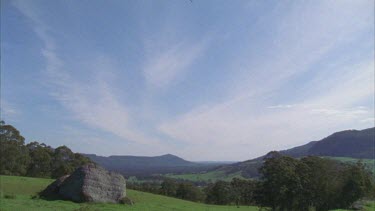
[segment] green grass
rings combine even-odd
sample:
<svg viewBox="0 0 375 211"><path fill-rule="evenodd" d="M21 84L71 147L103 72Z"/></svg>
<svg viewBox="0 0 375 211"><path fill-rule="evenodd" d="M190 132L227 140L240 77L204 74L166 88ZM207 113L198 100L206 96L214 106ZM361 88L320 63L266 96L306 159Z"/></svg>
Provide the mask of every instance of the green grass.
<svg viewBox="0 0 375 211"><path fill-rule="evenodd" d="M365 203L364 211L375 211L375 202L373 201L369 201ZM334 211L348 211L344 209L338 209L336 210L331 210Z"/></svg>
<svg viewBox="0 0 375 211"><path fill-rule="evenodd" d="M74 202L58 200L54 201L49 201L41 199L31 199L35 195L54 180L49 179L31 178L26 177L6 176L0 176L0 211L36 211L59 210L57 211L72 210L92 211L96 210L101 211L119 210L142 211L215 211L257 211L258 207L242 206L238 208L235 206L227 206L209 205L191 202L173 198L127 189L128 196L136 203L132 206L116 204L100 203L74 203ZM375 210L375 202L368 202L365 211L371 211ZM338 211L345 211L343 210L335 210Z"/></svg>
<svg viewBox="0 0 375 211"><path fill-rule="evenodd" d="M239 208L235 206L221 206L201 204L163 196L128 189L126 194L136 203L133 206L116 204L109 204L103 203L99 204L91 203L76 203L68 201L56 200L58 201L48 201L41 199L32 199L32 196L35 196L37 192L42 190L53 181L49 179L29 178L25 177L5 176L0 176L0 192L1 190L0 207L0 211L20 211L25 210L29 211L60 210L108 210L123 210L158 211L188 211L192 210L201 211L229 211L234 210L243 211L241 210L254 211L259 209L254 207L243 206ZM5 198L6 195L11 195L16 198Z"/></svg>
<svg viewBox="0 0 375 211"><path fill-rule="evenodd" d="M227 174L223 171L211 171L209 172L203 173L185 174L173 175L175 174L170 174L164 175L171 178L188 180L193 182L198 181L214 182L218 180L229 181L230 181L234 178L240 178L244 179L241 175L241 171L230 174Z"/></svg>

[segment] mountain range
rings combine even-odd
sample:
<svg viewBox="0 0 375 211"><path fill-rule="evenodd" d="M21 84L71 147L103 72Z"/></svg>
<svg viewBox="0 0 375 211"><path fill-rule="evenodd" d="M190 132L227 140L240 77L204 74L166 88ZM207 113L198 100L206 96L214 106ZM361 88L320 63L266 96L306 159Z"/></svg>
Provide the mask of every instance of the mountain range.
<svg viewBox="0 0 375 211"><path fill-rule="evenodd" d="M334 133L331 135L318 141L313 141L304 145L285 150L279 151L279 153L285 155L297 158L308 156L335 157L342 157L362 159L375 159L375 127L362 130L347 130ZM249 160L232 164L220 166L211 171L224 172L228 175L238 172L245 178L253 178L259 176L258 171L259 168L262 164L263 159L266 155Z"/></svg>
<svg viewBox="0 0 375 211"><path fill-rule="evenodd" d="M225 162L193 162L185 160L177 156L171 154L167 154L159 156L154 156L150 157L146 156L120 156L116 155L107 157L95 155L96 154L82 154L89 158L96 163L104 167L109 170L118 172L126 176L149 176L157 174L176 173L197 172L206 171L218 166L225 164Z"/></svg>
<svg viewBox="0 0 375 211"><path fill-rule="evenodd" d="M235 163L219 162L193 162L185 160L177 156L170 154L152 157L140 156L112 156L106 157L93 154L82 154L109 170L116 171L121 173L126 176L147 176L165 174L169 173L178 174L193 173L200 174L216 172L224 173L228 175L238 174L246 178L251 178L258 177L258 169L262 164L263 159L266 155L253 159ZM281 154L297 158L312 155L324 157L345 157L363 159L374 159L375 147L375 127L362 130L347 130L334 133L331 135L318 141L312 141L304 145L285 150L279 151Z"/></svg>

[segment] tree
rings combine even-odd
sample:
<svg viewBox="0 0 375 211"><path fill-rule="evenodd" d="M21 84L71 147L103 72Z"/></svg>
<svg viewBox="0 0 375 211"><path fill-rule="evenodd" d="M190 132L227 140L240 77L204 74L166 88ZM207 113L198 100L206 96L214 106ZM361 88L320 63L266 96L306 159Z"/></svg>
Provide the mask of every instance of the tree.
<svg viewBox="0 0 375 211"><path fill-rule="evenodd" d="M205 191L206 193L206 202L212 204L217 204L222 205L229 204L234 201L234 193L230 183L228 182L221 181L217 181L212 185L207 187Z"/></svg>
<svg viewBox="0 0 375 211"><path fill-rule="evenodd" d="M301 184L300 178L296 172L297 167L299 163L296 159L290 157L284 156L280 156L277 152L269 155L265 160L264 165L260 168L261 178L262 184L261 182L260 190L258 190L258 203L262 206L270 207L273 210L291 210L289 211L298 210L296 208L297 200L303 188Z"/></svg>
<svg viewBox="0 0 375 211"><path fill-rule="evenodd" d="M345 171L344 173L345 181L341 194L341 200L343 207L347 207L351 206L354 202L370 193L373 187L373 183L372 178L368 171L363 163L359 161L359 162L354 165L349 166Z"/></svg>
<svg viewBox="0 0 375 211"><path fill-rule="evenodd" d="M37 142L32 142L26 145L27 149L28 148L31 160L31 161L28 168L27 174L28 176L37 177L44 177L49 178L51 175L52 158L53 152L52 148L49 147L44 144L40 144Z"/></svg>
<svg viewBox="0 0 375 211"><path fill-rule="evenodd" d="M237 206L240 205L252 205L255 203L254 198L254 193L256 186L256 182L252 180L245 180L237 178L233 178L231 182L231 186L233 195L234 202L235 202Z"/></svg>
<svg viewBox="0 0 375 211"><path fill-rule="evenodd" d="M73 153L67 146L61 146L55 149L52 148L43 143L33 142L25 145L25 139L16 128L11 125L6 125L4 121L0 121L0 174L39 177L50 177L57 178L64 175L72 173L78 167L88 163L93 162L90 159L78 153Z"/></svg>
<svg viewBox="0 0 375 211"><path fill-rule="evenodd" d="M337 193L341 191L340 189L342 182L339 176L343 166L339 163L335 161L321 158L313 156L309 156L301 159L301 166L304 165L304 168L300 167L298 170L301 178L303 178L302 184L304 188L301 196L305 204L309 204L312 208L313 207L318 211L323 211L331 209L338 207L336 203L337 199Z"/></svg>
<svg viewBox="0 0 375 211"><path fill-rule="evenodd" d="M11 125L6 125L4 121L0 121L0 174L11 175L25 175L30 158L28 153L28 149L24 145L24 138L16 128Z"/></svg>
<svg viewBox="0 0 375 211"><path fill-rule="evenodd" d="M174 180L170 179L165 179L161 184L160 193L167 196L176 196L177 187L177 183Z"/></svg>
<svg viewBox="0 0 375 211"><path fill-rule="evenodd" d="M176 197L179 198L187 200L200 202L204 200L204 195L202 191L197 187L192 184L187 182L183 182L178 185L176 192Z"/></svg>
<svg viewBox="0 0 375 211"><path fill-rule="evenodd" d="M71 173L78 167L88 163L92 162L91 160L78 153L74 153L66 146L60 146L54 150L53 156L52 167L52 173L51 173L53 178L57 178Z"/></svg>
<svg viewBox="0 0 375 211"><path fill-rule="evenodd" d="M272 208L272 210L299 210L303 211L313 209L317 211L325 211L342 208L349 208L352 203L365 196L369 195L374 186L371 174L366 169L362 162L355 165L349 164L345 164L335 161L312 156L303 158L299 160L289 157L275 154L266 158L264 164L260 170L262 177L256 192L256 200L259 205Z"/></svg>

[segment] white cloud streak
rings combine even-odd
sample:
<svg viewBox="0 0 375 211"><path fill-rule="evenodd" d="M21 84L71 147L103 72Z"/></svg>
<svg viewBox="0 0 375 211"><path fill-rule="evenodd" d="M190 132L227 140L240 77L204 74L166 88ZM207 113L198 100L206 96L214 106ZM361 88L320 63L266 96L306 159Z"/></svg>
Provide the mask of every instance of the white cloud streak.
<svg viewBox="0 0 375 211"><path fill-rule="evenodd" d="M175 81L182 78L188 70L189 66L193 64L202 54L207 47L207 42L203 41L203 42L194 43L188 42L183 42L172 44L167 47L163 49L158 48L155 52L151 52L149 57L146 62L143 72L145 78L148 84L152 85L153 87L162 88L166 87L171 84ZM147 48L153 49L152 47L148 46Z"/></svg>
<svg viewBox="0 0 375 211"><path fill-rule="evenodd" d="M0 105L1 120L15 120L13 119L21 114L21 111L18 109L12 104L11 104L7 101L1 100L1 107Z"/></svg>
<svg viewBox="0 0 375 211"><path fill-rule="evenodd" d="M271 150L276 150L322 138L330 133L352 127L361 128L374 126L367 119L375 114L372 109L358 109L355 105L365 99L374 98L374 84L373 61L364 61L359 64L347 64L337 67L336 79L328 78L308 86L306 95L303 99L291 98L297 102L284 104L268 105L273 96L278 94L279 88L287 85L291 78L312 71L311 67L322 59L330 52L340 46L353 40L358 39L363 31L373 26L373 13L368 9L373 3L366 1L353 2L321 1L317 4L299 4L285 17L280 17L280 21L275 38L275 44L267 57L263 55L250 63L251 71L247 72L250 77L239 78L232 95L223 103L200 106L172 120L167 121L160 125L159 130L163 133L177 140L188 143L190 147L184 153L193 158L199 155L199 148L210 146L211 151L222 152L227 152L226 156L230 159L244 159L259 156ZM320 92L318 83L326 83L327 90ZM215 159L218 154L213 154L207 159ZM318 71L333 71L328 69Z"/></svg>
<svg viewBox="0 0 375 211"><path fill-rule="evenodd" d="M292 108L296 106L296 104L287 104L283 105L285 104L280 104L278 105L269 106L266 108L273 109L285 109Z"/></svg>
<svg viewBox="0 0 375 211"><path fill-rule="evenodd" d="M230 160L246 159L264 154L268 151L305 143L341 129L347 129L354 126L357 128L373 126L374 109L357 106L364 100L374 98L374 62L365 60L358 63L340 64L333 69L314 70L311 68L338 47L358 39L362 33L373 26L373 1L342 1L314 1L294 2L289 14L275 14L276 23L269 26L275 33L265 44L261 55L249 58L244 51L239 53L239 61L246 61L246 65L236 63L232 65L233 72L240 68L242 73L230 88L228 97L224 102L201 105L172 119L166 119L156 127L158 131L174 140L186 143L180 154L189 159L216 159L224 157ZM96 75L90 84L83 84L66 71L66 65L59 57L55 41L48 33L50 29L38 17L34 10L22 1L14 1L16 7L32 21L34 31L44 43L42 53L46 61L46 70L56 89L53 96L74 115L78 120L90 126L116 135L121 138L141 144L160 143L158 139L147 134L131 123L134 117L128 107L113 94L111 81L102 76L116 71L116 67L111 60L99 59L91 66ZM163 46L157 43L156 47L145 46L151 51L146 53L146 61L141 72L150 88L166 88L181 79L206 51L208 47L208 41L195 43L190 42L172 42ZM294 78L313 71L323 72L334 71L334 78L326 77L309 79L303 98L291 97L291 102L274 102L273 97L280 94L279 89L287 85ZM323 86L328 88L322 91L318 88ZM207 145L209 150L216 153L207 153Z"/></svg>
<svg viewBox="0 0 375 211"><path fill-rule="evenodd" d="M14 6L24 15L30 20L34 31L43 42L44 46L41 52L46 62L46 73L48 77L48 81L54 85L54 90L51 95L73 114L76 119L88 125L116 135L128 141L143 144L154 144L159 143L158 139L146 135L131 124L131 117L126 106L120 102L111 90L110 82L106 81L103 75L111 75L115 68L109 59L95 58L95 62L92 66L92 72L96 74L95 79L90 84L84 83L73 77L69 72L65 70L65 65L58 55L57 50L57 46L54 39L49 34L50 29L39 17L34 8L26 2L22 1L14 1Z"/></svg>
<svg viewBox="0 0 375 211"><path fill-rule="evenodd" d="M273 149L282 149L286 147L304 143L308 141L320 139L333 132L353 127L357 129L375 126L368 118L374 115L373 109L355 106L354 105L364 99L373 97L374 93L371 69L374 62L370 62L366 65L348 67L354 70L345 74L345 82L338 83L334 80L330 87L330 91L320 96L311 95L296 104L290 104L271 106L263 106L267 109L260 108L258 104L267 103L265 98L259 99L256 103L250 98L235 99L225 103L198 108L175 119L160 125L160 131L177 140L189 143L191 147L184 153L199 152L198 148L208 145L212 146L212 150L220 151L225 148L233 160L240 159L236 156L245 150L242 154L249 157L259 156ZM310 89L314 89L313 85ZM245 146L240 148L237 146Z"/></svg>

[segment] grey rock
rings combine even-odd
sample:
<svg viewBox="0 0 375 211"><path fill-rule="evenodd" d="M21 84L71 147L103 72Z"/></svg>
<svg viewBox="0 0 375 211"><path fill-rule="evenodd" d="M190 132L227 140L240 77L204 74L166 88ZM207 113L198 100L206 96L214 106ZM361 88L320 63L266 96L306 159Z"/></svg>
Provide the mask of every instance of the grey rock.
<svg viewBox="0 0 375 211"><path fill-rule="evenodd" d="M350 208L354 210L363 210L364 206L364 202L362 201L357 201L353 203Z"/></svg>
<svg viewBox="0 0 375 211"><path fill-rule="evenodd" d="M45 189L39 194L41 197L51 199L58 198L59 189L61 185L65 180L65 179L69 177L71 175L65 175L59 178L49 185L48 185L46 189Z"/></svg>
<svg viewBox="0 0 375 211"><path fill-rule="evenodd" d="M45 189L45 195L49 193L56 193L61 199L70 200L76 202L105 202L118 203L120 199L126 196L125 190L126 188L125 180L122 175L105 170L105 169L94 164L88 164L77 169L69 176L65 178L61 178L57 180Z"/></svg>

